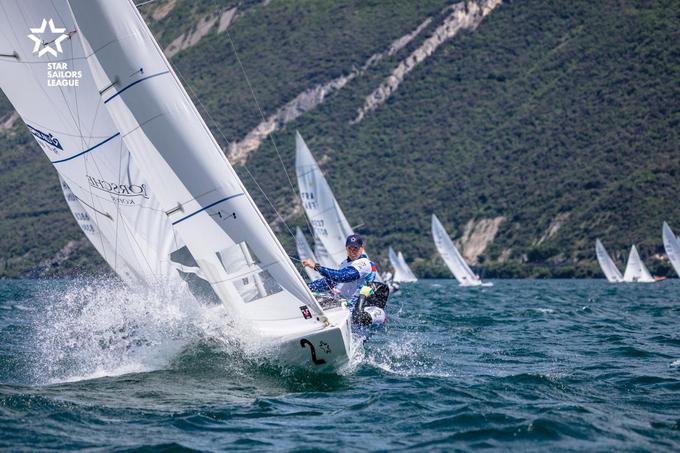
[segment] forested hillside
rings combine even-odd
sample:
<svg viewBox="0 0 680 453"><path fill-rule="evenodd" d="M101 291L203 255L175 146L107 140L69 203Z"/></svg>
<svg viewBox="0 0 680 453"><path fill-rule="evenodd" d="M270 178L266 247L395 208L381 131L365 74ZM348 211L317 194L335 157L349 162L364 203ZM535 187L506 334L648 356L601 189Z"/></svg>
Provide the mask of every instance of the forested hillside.
<svg viewBox="0 0 680 453"><path fill-rule="evenodd" d="M594 254L594 238L600 237L621 268L631 243L636 243L653 272L669 273L661 239L661 223L665 220L680 233L680 208L675 195L680 169L680 1L561 1L327 0L219 1L159 0L139 7L215 135L285 246L294 254L288 227L306 226L298 200L281 163L294 180L294 133L299 130L316 156L350 222L368 239L372 256L385 260L389 244L402 251L419 276L446 276L431 239L430 216L435 212L472 262L481 266L484 276L533 277L599 276ZM0 99L0 276L53 275L107 271L81 234L61 195L56 174L6 99Z"/></svg>

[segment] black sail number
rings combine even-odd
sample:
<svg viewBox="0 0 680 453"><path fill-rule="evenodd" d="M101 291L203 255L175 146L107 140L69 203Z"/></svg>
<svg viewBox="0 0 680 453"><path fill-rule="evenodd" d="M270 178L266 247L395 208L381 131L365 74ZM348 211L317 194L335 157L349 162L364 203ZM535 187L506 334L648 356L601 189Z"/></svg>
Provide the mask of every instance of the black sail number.
<svg viewBox="0 0 680 453"><path fill-rule="evenodd" d="M304 338L300 340L300 344L303 349L307 344L309 347L311 352L311 356L312 360L315 365L321 365L326 363L327 362L323 359L318 359L316 355L316 351L314 345L308 340Z"/></svg>

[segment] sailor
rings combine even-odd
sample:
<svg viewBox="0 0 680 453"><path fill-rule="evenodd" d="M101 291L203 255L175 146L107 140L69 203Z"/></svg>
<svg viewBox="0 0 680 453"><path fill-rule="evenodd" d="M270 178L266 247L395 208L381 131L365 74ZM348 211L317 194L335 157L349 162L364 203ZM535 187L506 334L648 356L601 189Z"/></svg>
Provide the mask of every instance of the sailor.
<svg viewBox="0 0 680 453"><path fill-rule="evenodd" d="M340 265L339 269L333 269L324 267L310 259L303 260L303 265L312 268L321 274L323 278L314 281L309 284L310 290L318 292L336 291L340 296L347 300L351 307L359 298L361 288L375 279L376 273L375 266L365 253L365 242L359 234L352 234L346 238L346 246L347 258Z"/></svg>

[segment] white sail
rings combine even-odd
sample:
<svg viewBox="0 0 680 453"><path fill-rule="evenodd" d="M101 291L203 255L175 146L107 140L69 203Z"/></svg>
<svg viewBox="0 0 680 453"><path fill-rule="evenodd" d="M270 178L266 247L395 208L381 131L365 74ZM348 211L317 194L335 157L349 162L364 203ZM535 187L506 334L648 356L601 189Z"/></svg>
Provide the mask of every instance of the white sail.
<svg viewBox="0 0 680 453"><path fill-rule="evenodd" d="M666 222L663 222L662 232L664 247L668 257L674 269L679 276L680 274L680 242L674 234Z"/></svg>
<svg viewBox="0 0 680 453"><path fill-rule="evenodd" d="M610 257L605 248L599 239L596 239L596 253L599 264L608 281L614 283L623 281L623 277L621 273L618 269L613 261Z"/></svg>
<svg viewBox="0 0 680 453"><path fill-rule="evenodd" d="M656 281L649 272L640 257L635 245L633 245L630 252L626 268L624 273L623 280L625 282L634 282L651 283Z"/></svg>
<svg viewBox="0 0 680 453"><path fill-rule="evenodd" d="M315 241L319 255L327 254L332 262L327 265L320 262L326 267L336 267L347 258L345 245L346 237L354 233L345 216L335 198L329 185L315 160L300 134L296 131L296 173L304 210L314 231ZM375 281L382 281L380 275L376 272ZM324 256L319 258L327 262Z"/></svg>
<svg viewBox="0 0 680 453"><path fill-rule="evenodd" d="M301 261L307 259L311 259L315 262L318 262L301 229L297 226L296 233L296 245L299 257ZM311 281L318 280L321 276L318 272L311 268L305 267L304 269Z"/></svg>
<svg viewBox="0 0 680 453"><path fill-rule="evenodd" d="M71 190L67 183L59 176L62 191L69 207L80 228L98 252L107 262L113 268L117 268L120 277L129 285L139 283L140 277L135 273L134 269L128 267L126 263L122 260L118 263L115 262L116 253L115 246L109 242L109 239L102 234L90 216L87 210L78 198Z"/></svg>
<svg viewBox="0 0 680 453"><path fill-rule="evenodd" d="M413 282L417 281L417 278L406 262L404 257L401 251L397 255L398 259L400 262L402 271L405 277L402 281L407 282Z"/></svg>
<svg viewBox="0 0 680 453"><path fill-rule="evenodd" d="M318 313L322 312L288 257L240 181L192 103L132 2L126 1L108 1L72 0L70 4L75 18L90 50L87 60L93 72L106 109L111 115L129 149L154 187L162 209L172 223L174 230L186 243L189 253L217 294L232 311L248 319L266 321L285 319L292 321L300 319L299 303L309 304Z"/></svg>
<svg viewBox="0 0 680 453"><path fill-rule="evenodd" d="M432 218L432 233L437 250L450 270L461 286L478 286L482 284L481 280L474 274L462 257L449 237L443 226L437 217L433 213Z"/></svg>
<svg viewBox="0 0 680 453"><path fill-rule="evenodd" d="M345 241L347 237L353 233L352 229L340 208L334 196L330 187L313 156L299 133L296 133L296 160L295 164L300 193L306 214L314 230L315 236L331 256L336 266L346 258Z"/></svg>
<svg viewBox="0 0 680 453"><path fill-rule="evenodd" d="M307 364L311 357L313 364L334 366L347 360L352 351L348 309L338 307L324 313L227 160L176 76L133 3L128 0L70 0L69 6L85 51L87 66L94 77L100 110L109 114L118 132L112 138L120 137L140 171L154 190L154 197L173 234L183 246L170 254L172 261L182 263L190 274L209 284L208 288L236 318L247 321L251 330L262 338L276 340L279 359L287 363ZM318 350L313 346L322 341L328 346Z"/></svg>
<svg viewBox="0 0 680 453"><path fill-rule="evenodd" d="M392 280L396 282L412 282L417 280L410 270L405 262L401 253L397 254L392 247L389 247L388 252L388 256L391 264L394 270L394 272Z"/></svg>
<svg viewBox="0 0 680 453"><path fill-rule="evenodd" d="M337 267L338 263L336 263L316 235L314 238L314 253L320 264L325 267L333 268Z"/></svg>
<svg viewBox="0 0 680 453"><path fill-rule="evenodd" d="M154 191L133 160L109 114L104 108L85 58L84 47L66 0L43 1L39 0L2 0L0 7L0 86L19 114L57 171L68 203L81 228L105 260L122 279L129 283L150 283L180 278L168 257L177 244L167 217L161 211Z"/></svg>

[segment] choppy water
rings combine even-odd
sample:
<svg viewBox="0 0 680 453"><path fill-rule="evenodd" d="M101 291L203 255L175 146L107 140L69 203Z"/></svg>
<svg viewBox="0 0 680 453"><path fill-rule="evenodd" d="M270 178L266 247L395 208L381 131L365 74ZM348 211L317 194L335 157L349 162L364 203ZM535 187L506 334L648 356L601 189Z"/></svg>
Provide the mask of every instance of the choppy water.
<svg viewBox="0 0 680 453"><path fill-rule="evenodd" d="M238 334L224 329L225 315L220 307L207 307L168 296L136 293L111 284L55 281L1 281L0 289L0 448L30 450L43 448L168 449L183 447L199 450L446 450L491 447L504 450L680 450L680 280L650 285L610 285L602 281L496 281L493 288L463 289L446 280L410 284L389 302L390 328L367 344L351 368L340 375L318 376L276 369L253 358Z"/></svg>

